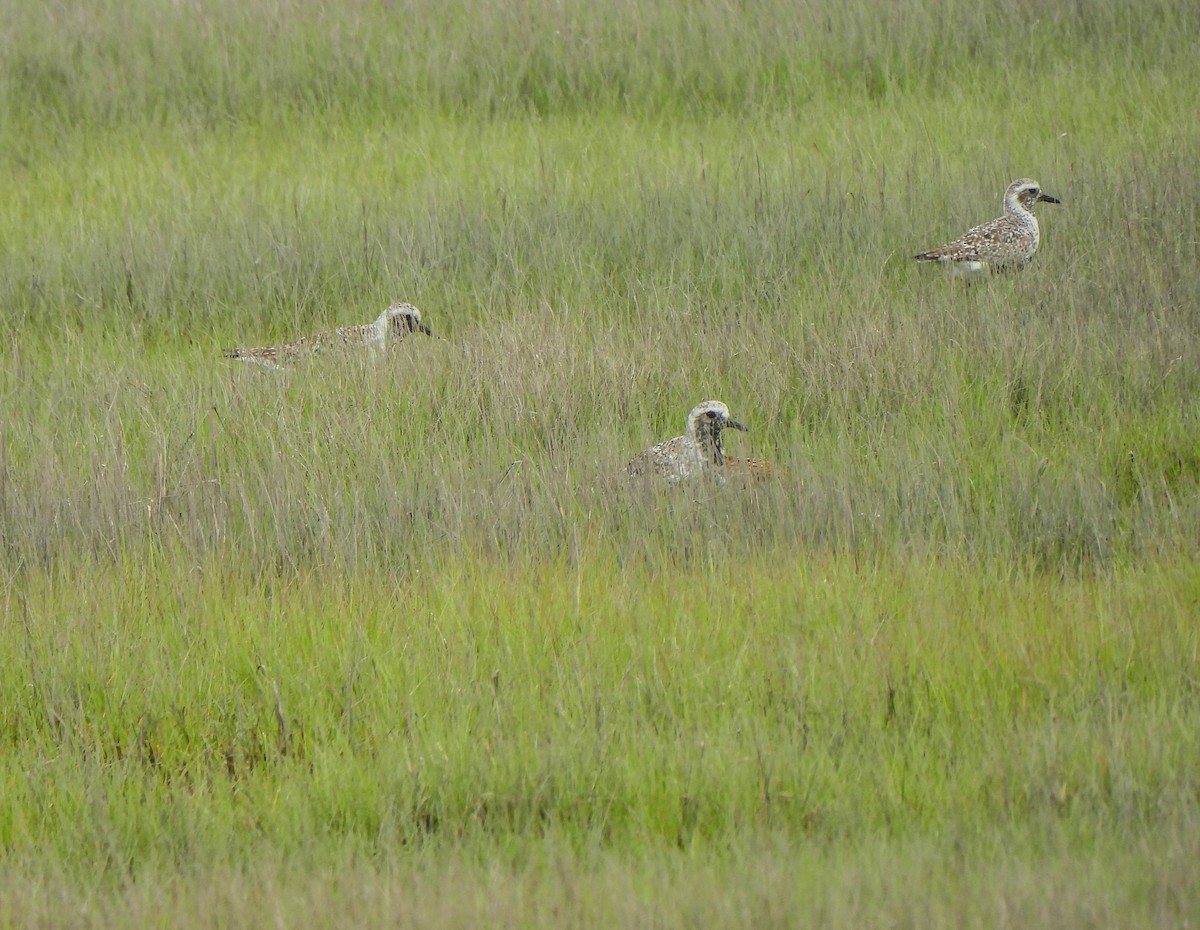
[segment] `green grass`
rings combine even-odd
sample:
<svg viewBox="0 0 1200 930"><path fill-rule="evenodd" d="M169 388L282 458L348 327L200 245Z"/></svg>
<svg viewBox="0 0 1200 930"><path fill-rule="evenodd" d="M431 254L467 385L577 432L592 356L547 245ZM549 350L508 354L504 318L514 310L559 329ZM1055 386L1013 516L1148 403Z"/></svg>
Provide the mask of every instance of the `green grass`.
<svg viewBox="0 0 1200 930"><path fill-rule="evenodd" d="M78 925L796 926L1195 926L1200 787L1200 428L1197 59L1200 25L1186 2L982 6L957 3L740 6L629 1L592 10L545 4L253 4L3 5L0 63L0 657L0 925ZM780 463L788 476L770 484L657 492L621 480L631 454L680 430L688 408L716 396L752 429L729 445ZM909 257L995 215L1005 184L1028 174L1065 202L1042 208L1043 249L1024 273L965 289ZM416 302L440 339L408 339L383 365L321 359L284 378L223 362L220 349L373 318L394 298Z"/></svg>

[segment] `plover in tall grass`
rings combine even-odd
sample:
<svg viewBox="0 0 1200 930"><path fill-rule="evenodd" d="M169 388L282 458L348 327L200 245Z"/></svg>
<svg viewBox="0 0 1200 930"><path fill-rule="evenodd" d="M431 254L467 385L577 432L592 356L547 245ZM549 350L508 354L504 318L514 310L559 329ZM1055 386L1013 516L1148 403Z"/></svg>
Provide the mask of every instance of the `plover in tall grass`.
<svg viewBox="0 0 1200 930"><path fill-rule="evenodd" d="M365 347L372 358L411 333L418 332L431 335L432 331L421 319L420 311L409 303L399 302L391 305L372 323L340 327L277 345L249 348L236 348L225 351L226 357L278 370L283 369L300 359L323 351L340 348L351 349Z"/></svg>
<svg viewBox="0 0 1200 930"><path fill-rule="evenodd" d="M1008 188L1003 199L1005 212L995 220L972 228L961 237L945 245L916 255L916 261L941 262L954 277L977 277L989 272L1021 268L1031 260L1039 245L1039 224L1031 209L1038 201L1059 204L1060 200L1044 193L1037 181L1025 178L1014 181Z"/></svg>
<svg viewBox="0 0 1200 930"><path fill-rule="evenodd" d="M731 418L727 406L720 401L708 400L696 405L688 415L685 434L660 443L643 451L628 463L627 470L632 477L660 477L671 484L708 474L723 481L721 473L726 460L720 433L727 428L745 431L746 427Z"/></svg>

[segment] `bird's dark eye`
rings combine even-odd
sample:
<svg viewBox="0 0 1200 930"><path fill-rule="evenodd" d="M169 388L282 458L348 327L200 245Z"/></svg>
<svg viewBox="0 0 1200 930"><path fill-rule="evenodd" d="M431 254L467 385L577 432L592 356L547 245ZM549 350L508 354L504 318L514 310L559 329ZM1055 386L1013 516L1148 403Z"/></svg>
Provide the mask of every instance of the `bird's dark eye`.
<svg viewBox="0 0 1200 930"><path fill-rule="evenodd" d="M715 419L718 415L716 411L710 410L706 412L706 416L711 419Z"/></svg>

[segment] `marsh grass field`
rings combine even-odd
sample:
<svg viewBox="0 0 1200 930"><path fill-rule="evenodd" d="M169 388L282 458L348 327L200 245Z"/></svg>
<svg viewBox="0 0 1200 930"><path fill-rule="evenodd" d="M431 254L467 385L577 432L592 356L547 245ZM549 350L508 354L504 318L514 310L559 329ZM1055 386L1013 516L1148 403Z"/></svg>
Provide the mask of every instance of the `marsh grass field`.
<svg viewBox="0 0 1200 930"><path fill-rule="evenodd" d="M0 3L0 662L0 926L36 926L1197 927L1200 913L1200 19L1191 0L892 4L624 0L612 3L124 2ZM627 482L623 463L644 446L681 432L688 409L713 396L751 429L727 439L731 453L766 457L786 470L776 481L657 489ZM1039 207L1043 246L1028 270L966 287L910 257L996 215L1007 182L1028 174L1064 203ZM399 298L419 305L436 336L407 338L381 362L321 356L283 375L225 361L221 350L369 320Z"/></svg>

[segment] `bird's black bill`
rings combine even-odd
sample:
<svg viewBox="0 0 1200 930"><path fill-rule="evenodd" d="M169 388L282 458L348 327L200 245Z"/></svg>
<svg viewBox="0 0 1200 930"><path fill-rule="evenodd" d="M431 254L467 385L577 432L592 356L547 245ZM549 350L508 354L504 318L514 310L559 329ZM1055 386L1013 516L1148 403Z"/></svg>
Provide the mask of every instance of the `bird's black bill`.
<svg viewBox="0 0 1200 930"><path fill-rule="evenodd" d="M422 322L417 324L417 329L421 332L426 335L434 335L430 327Z"/></svg>
<svg viewBox="0 0 1200 930"><path fill-rule="evenodd" d="M748 428L739 422L728 418L722 425L726 428L732 428L741 431L748 431Z"/></svg>
<svg viewBox="0 0 1200 930"><path fill-rule="evenodd" d="M1056 204L1061 204L1061 201L1059 199L1049 195L1044 194L1040 194L1038 198L1039 201L1051 203Z"/></svg>

